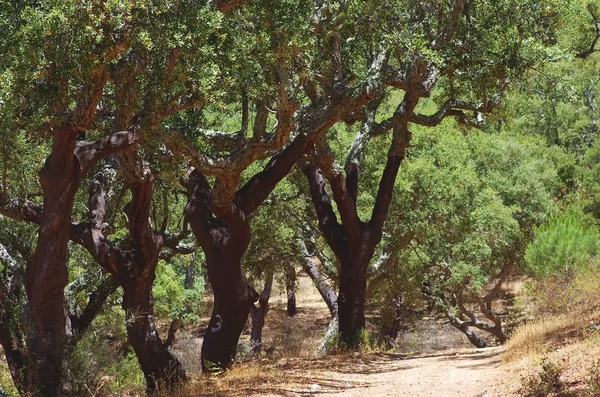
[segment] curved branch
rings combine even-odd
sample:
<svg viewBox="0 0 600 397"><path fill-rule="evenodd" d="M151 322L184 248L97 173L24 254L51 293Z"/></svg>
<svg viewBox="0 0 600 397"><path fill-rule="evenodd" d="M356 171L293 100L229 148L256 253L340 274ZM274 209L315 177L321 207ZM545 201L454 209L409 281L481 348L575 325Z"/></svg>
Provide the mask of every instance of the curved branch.
<svg viewBox="0 0 600 397"><path fill-rule="evenodd" d="M96 163L106 157L120 152L129 148L136 144L139 139L139 134L136 127L133 127L126 131L118 132L110 136L94 142L77 142L74 152L80 163L81 174L84 174Z"/></svg>

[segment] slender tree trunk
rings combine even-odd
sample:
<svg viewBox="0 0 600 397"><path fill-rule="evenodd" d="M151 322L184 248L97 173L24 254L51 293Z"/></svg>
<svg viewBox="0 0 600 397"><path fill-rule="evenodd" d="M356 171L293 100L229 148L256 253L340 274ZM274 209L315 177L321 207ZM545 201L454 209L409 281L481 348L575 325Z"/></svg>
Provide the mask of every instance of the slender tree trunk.
<svg viewBox="0 0 600 397"><path fill-rule="evenodd" d="M338 296L320 272L318 268L317 259L309 253L304 239L298 239L297 243L302 259L302 265L304 270L313 282L319 293L327 305L333 319L338 316Z"/></svg>
<svg viewBox="0 0 600 397"><path fill-rule="evenodd" d="M185 289L193 289L194 287L194 275L196 266L196 262L197 256L195 252L191 255L190 261L186 269L186 273L185 277L184 286Z"/></svg>
<svg viewBox="0 0 600 397"><path fill-rule="evenodd" d="M296 280L296 271L294 266L295 265L291 264L285 268L286 291L287 299L287 313L290 317L295 315L297 311L295 290Z"/></svg>
<svg viewBox="0 0 600 397"><path fill-rule="evenodd" d="M167 345L163 343L156 328L153 306L152 287L154 276L153 272L146 278L129 278L123 282L123 308L126 312L126 325L128 337L128 341L134 350L146 379L148 394L161 390L169 390L186 379L186 375L179 362L169 351Z"/></svg>
<svg viewBox="0 0 600 397"><path fill-rule="evenodd" d="M255 357L262 351L262 333L265 323L265 319L270 307L269 302L273 281L273 272L272 270L267 273L264 288L259 297L259 306L252 305L250 313L252 321L251 338L252 353Z"/></svg>
<svg viewBox="0 0 600 397"><path fill-rule="evenodd" d="M61 383L61 368L67 340L70 333L70 322L65 312L64 289L69 281L66 263L69 234L74 197L81 183L81 174L78 160L74 155L77 133L72 125L64 125L54 133L52 151L40 173L40 183L44 193L42 218L39 227L36 248L31 262L27 267L25 274L25 286L30 308L31 325L27 343L29 356L28 374L28 383L34 396L58 396Z"/></svg>
<svg viewBox="0 0 600 397"><path fill-rule="evenodd" d="M8 367L15 386L20 394L23 395L28 391L27 376L27 372L28 358L24 341L24 336L21 332L21 328L19 320L21 318L18 307L19 298L18 295L18 287L15 286L15 291L5 290L3 285L0 285L0 345L2 346ZM9 285L14 283L9 281Z"/></svg>
<svg viewBox="0 0 600 397"><path fill-rule="evenodd" d="M135 256L129 270L122 272L121 282L124 294L123 303L123 308L126 312L128 339L136 354L146 380L148 393L152 393L163 388L169 390L186 380L186 375L178 360L169 351L167 345L162 342L155 325L154 308L154 300L152 294L152 290L162 240L158 240L156 235L150 225L149 219L153 188L153 178L150 174L146 179L132 186L132 200L126 207L126 212L128 216L129 232L135 248ZM121 266L124 270L128 266Z"/></svg>
<svg viewBox="0 0 600 397"><path fill-rule="evenodd" d="M402 299L400 295L391 300L393 305L392 312L392 316L391 321L385 321L382 328L381 332L382 340L388 348L393 348L395 344L395 340L397 339L400 329L401 316L402 308Z"/></svg>

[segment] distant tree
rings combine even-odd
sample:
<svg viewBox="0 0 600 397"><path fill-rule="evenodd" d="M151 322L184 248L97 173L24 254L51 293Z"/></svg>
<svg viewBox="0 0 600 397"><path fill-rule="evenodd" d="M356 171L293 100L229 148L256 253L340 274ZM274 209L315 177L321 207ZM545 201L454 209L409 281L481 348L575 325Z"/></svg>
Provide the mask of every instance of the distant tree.
<svg viewBox="0 0 600 397"><path fill-rule="evenodd" d="M483 133L472 132L466 137L446 126L442 135L423 132L415 136L415 147L401 172L398 194L390 216L395 223L388 231L391 235L412 233L411 243L400 253L403 262L399 263L400 277L406 278L407 274L416 281L412 287L421 289L428 301L446 315L452 325L466 334L471 342L478 347L484 347L486 343L473 330L482 330L490 333L502 343L507 339L502 321L504 313L497 312L495 302L508 278L525 269L524 256L527 245L532 238L534 228L546 219L555 208L553 200L561 186L556 165L564 155L559 150L547 149L538 141L507 135L487 135Z"/></svg>

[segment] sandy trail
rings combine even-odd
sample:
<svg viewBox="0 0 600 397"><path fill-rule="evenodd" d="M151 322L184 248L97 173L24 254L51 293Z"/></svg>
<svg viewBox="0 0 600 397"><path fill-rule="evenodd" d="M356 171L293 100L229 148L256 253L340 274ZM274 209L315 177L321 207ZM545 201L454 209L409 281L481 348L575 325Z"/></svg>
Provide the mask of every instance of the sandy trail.
<svg viewBox="0 0 600 397"><path fill-rule="evenodd" d="M469 397L495 397L501 394L493 388L501 372L500 368L501 354L499 348L465 350L426 357L408 358L402 355L390 354L381 354L366 360L353 361L340 368L319 371L314 374L314 384L310 385L305 392L297 395L308 395L334 397L369 397L404 396L419 397L423 396L450 397L454 396Z"/></svg>

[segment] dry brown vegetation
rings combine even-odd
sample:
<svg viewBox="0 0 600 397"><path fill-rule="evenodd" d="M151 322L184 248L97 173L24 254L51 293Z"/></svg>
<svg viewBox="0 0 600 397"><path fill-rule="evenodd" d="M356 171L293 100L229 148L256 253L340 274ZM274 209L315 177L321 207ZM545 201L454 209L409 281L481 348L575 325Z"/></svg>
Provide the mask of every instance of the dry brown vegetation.
<svg viewBox="0 0 600 397"><path fill-rule="evenodd" d="M511 395L515 395L529 377L538 377L542 370L542 363L547 362L556 367L560 373L560 379L574 395L589 395L591 369L600 354L600 311L600 291L597 287L600 282L600 271L596 267L569 279L554 279L546 282L529 285L529 295L536 298L523 302L535 318L517 328L506 345L503 367L509 376L503 379L503 384Z"/></svg>

